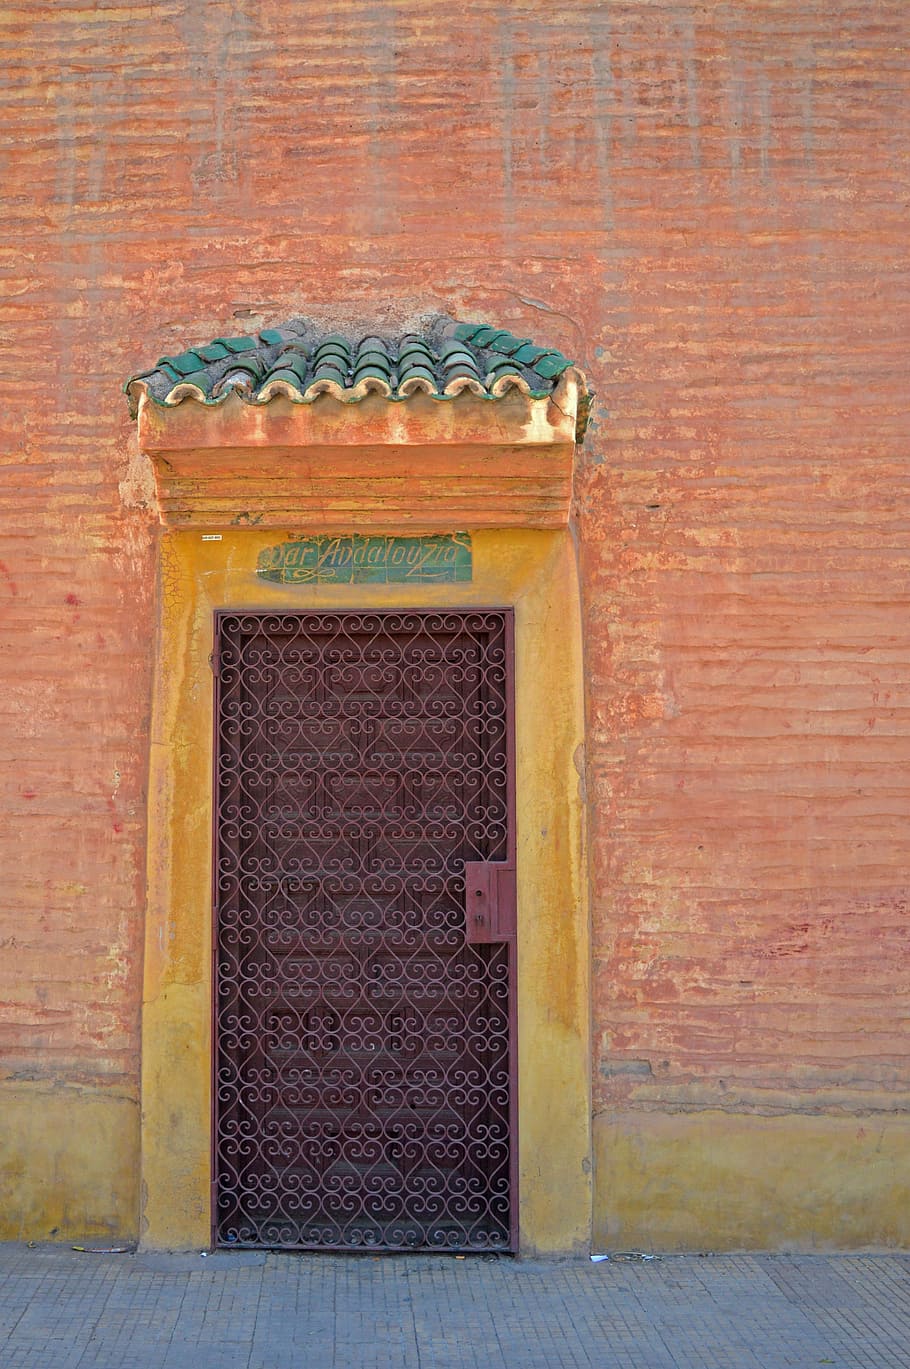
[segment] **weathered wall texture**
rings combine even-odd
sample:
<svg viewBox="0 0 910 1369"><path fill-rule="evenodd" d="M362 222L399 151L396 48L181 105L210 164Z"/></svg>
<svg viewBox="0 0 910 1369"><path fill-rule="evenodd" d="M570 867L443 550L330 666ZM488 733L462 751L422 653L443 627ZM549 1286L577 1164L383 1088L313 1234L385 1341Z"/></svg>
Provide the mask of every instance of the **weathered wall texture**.
<svg viewBox="0 0 910 1369"><path fill-rule="evenodd" d="M910 331L906 229L910 13L903 0L814 0L717 4L465 0L458 13L426 4L256 0L93 5L31 1L3 6L0 444L4 533L0 561L2 807L0 1232L135 1231L138 1049L148 705L153 654L155 527L119 384L164 351L303 314L401 323L425 310L488 319L558 346L584 366L601 400L580 464L578 529L586 599L591 877L594 915L598 1239L669 1244L908 1241L894 1217L907 1141L906 978L910 778L906 357ZM41 1205L48 1181L70 1199Z"/></svg>

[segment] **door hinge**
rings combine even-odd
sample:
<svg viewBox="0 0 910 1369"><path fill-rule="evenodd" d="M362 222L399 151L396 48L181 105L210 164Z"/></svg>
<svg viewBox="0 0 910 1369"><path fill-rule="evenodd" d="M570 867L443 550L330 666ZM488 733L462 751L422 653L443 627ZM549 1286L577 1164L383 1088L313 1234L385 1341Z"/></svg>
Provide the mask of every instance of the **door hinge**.
<svg viewBox="0 0 910 1369"><path fill-rule="evenodd" d="M221 659L219 649L214 649L209 656L209 663L213 674L216 680L221 680Z"/></svg>

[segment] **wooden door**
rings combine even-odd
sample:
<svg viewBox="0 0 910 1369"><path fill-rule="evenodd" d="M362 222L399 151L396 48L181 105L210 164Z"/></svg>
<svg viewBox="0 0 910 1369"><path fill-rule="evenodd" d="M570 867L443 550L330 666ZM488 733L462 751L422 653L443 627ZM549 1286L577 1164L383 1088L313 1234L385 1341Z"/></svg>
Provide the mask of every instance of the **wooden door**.
<svg viewBox="0 0 910 1369"><path fill-rule="evenodd" d="M216 1031L213 1210L216 1243L292 1248L477 1250L515 1248L514 943L510 615L502 610L366 613L220 613L216 625ZM501 891L497 915L466 927L466 896L474 909L493 887Z"/></svg>

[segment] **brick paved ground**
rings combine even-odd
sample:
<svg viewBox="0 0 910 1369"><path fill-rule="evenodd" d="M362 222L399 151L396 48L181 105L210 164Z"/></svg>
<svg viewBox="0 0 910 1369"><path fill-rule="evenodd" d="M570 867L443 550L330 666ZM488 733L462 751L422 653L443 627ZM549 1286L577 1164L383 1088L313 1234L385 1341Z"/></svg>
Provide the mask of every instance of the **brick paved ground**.
<svg viewBox="0 0 910 1369"><path fill-rule="evenodd" d="M86 1255L62 1247L0 1246L0 1365L7 1369L92 1369L128 1365L137 1369L408 1369L526 1369L594 1366L598 1369L784 1369L826 1365L840 1369L906 1369L910 1364L910 1256L685 1256L646 1261L613 1258L603 1264L418 1257L349 1258L237 1253L158 1255Z"/></svg>

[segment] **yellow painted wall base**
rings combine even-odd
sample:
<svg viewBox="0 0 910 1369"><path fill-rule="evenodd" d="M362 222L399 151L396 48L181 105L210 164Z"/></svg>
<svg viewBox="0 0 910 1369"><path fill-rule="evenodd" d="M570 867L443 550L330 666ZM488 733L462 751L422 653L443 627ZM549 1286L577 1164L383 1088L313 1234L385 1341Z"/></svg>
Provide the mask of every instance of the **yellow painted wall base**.
<svg viewBox="0 0 910 1369"><path fill-rule="evenodd" d="M137 1101L111 1091L98 1089L56 1088L41 1083L0 1083L0 1240L70 1240L80 1237L114 1237L119 1241L137 1238L139 1152L139 1118Z"/></svg>
<svg viewBox="0 0 910 1369"><path fill-rule="evenodd" d="M596 1249L692 1250L781 1249L802 1250L908 1246L910 1237L910 1117L896 1115L850 1118L830 1116L735 1116L718 1111L671 1115L627 1112L594 1119L595 1179L594 1241Z"/></svg>

